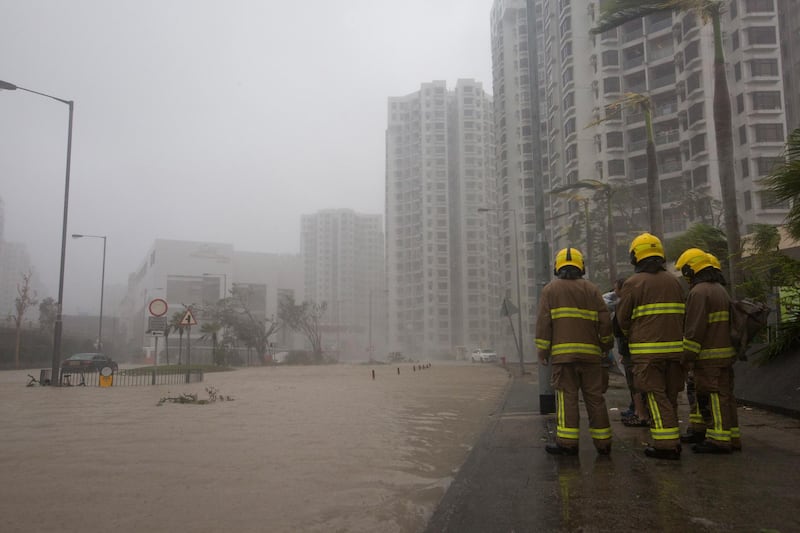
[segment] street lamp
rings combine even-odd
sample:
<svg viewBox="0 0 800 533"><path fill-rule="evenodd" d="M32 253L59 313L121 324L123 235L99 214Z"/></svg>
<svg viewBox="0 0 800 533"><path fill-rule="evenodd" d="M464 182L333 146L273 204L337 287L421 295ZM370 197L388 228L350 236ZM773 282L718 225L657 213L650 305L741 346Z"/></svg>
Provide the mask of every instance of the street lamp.
<svg viewBox="0 0 800 533"><path fill-rule="evenodd" d="M522 310L520 275L519 250L517 223L517 214L516 209L512 208L504 209L494 208L478 208L478 212L488 212L492 211L504 213L512 213L513 219L515 258L516 284L518 315L518 324L517 345L521 375L525 374L523 354Z"/></svg>
<svg viewBox="0 0 800 533"><path fill-rule="evenodd" d="M107 236L79 234L72 234L72 239L89 238L96 238L103 239L103 253L102 268L101 283L100 306L99 326L97 347L98 351L103 352L103 346L102 337L103 315L104 291L104 282L106 259L106 246Z"/></svg>
<svg viewBox="0 0 800 533"><path fill-rule="evenodd" d="M63 296L65 264L68 211L69 190L71 158L74 101L66 100L51 95L28 89L0 80L0 90L20 90L48 98L66 104L69 110L67 147L66 160L64 204L63 210L62 233L59 280L58 298L54 328L54 340L51 369L51 384L60 385L59 375L61 355L61 341L63 325Z"/></svg>

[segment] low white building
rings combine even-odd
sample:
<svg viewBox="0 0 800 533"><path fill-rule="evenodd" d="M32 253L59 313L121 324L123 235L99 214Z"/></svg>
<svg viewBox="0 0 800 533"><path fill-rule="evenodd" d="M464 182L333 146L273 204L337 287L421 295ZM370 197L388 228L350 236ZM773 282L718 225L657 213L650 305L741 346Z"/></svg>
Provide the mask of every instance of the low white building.
<svg viewBox="0 0 800 533"><path fill-rule="evenodd" d="M252 311L265 318L277 316L279 294L293 294L297 302L303 300L303 273L302 262L299 255L246 252L235 251L232 244L156 239L137 271L129 275L127 292L121 303L117 334L119 339L127 348L127 354L121 358L136 359L143 357L151 363L156 341L148 332L149 303L158 298L165 300L169 306L165 315L169 321L176 313L185 313L188 306L197 309L210 305L229 294L234 286L246 285L253 292ZM281 348L303 348L302 338L285 331L275 335L271 341ZM192 349L192 362L211 363L209 350L196 344ZM175 333L168 338L171 362L177 360L179 336ZM201 335L199 324L191 329L191 342L196 343ZM163 337L159 341L159 363L164 362ZM184 350L187 339L183 337ZM202 321L202 316L196 316L197 320Z"/></svg>

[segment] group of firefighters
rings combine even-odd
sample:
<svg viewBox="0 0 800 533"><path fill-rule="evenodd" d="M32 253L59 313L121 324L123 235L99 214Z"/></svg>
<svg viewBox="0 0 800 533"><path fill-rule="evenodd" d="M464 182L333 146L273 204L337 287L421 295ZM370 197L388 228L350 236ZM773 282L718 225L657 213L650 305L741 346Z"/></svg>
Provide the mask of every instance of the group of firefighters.
<svg viewBox="0 0 800 533"><path fill-rule="evenodd" d="M585 268L582 253L577 248L564 248L555 255L554 278L542 291L536 325L536 343L540 364L552 364L552 383L556 400L556 441L546 446L546 452L556 455L577 455L580 419L578 393L582 392L589 420L589 431L597 452L602 455L610 454L612 434L604 394L608 387L607 354L614 345L613 319L629 352L628 370L632 373L632 395L641 395L649 412L651 444L644 449L645 456L679 461L683 443L691 443L695 453L728 453L741 448L733 386L733 364L737 356L730 339L729 300L718 259L701 249L691 248L683 252L674 265L690 285L688 298L678 278L667 271L663 245L656 236L643 232L630 243L630 260L635 272L619 288L613 316L597 286L584 278ZM680 433L678 415L678 395L685 387L688 377L696 389L696 396L690 398L690 426L684 434Z"/></svg>

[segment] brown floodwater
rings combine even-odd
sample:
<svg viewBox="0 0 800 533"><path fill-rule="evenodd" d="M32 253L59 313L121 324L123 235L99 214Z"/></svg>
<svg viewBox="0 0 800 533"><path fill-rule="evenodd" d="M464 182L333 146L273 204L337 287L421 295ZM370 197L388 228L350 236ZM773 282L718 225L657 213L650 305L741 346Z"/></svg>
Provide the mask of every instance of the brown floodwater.
<svg viewBox="0 0 800 533"><path fill-rule="evenodd" d="M92 387L25 387L27 371L0 372L0 531L93 531L294 532L413 532L421 530L502 398L509 379L506 371L494 365L435 364L429 369L413 371L411 365L393 366L340 365L313 367L261 367L206 375L203 384L100 388ZM235 400L202 405L159 403L160 398L192 392L205 399L209 385Z"/></svg>

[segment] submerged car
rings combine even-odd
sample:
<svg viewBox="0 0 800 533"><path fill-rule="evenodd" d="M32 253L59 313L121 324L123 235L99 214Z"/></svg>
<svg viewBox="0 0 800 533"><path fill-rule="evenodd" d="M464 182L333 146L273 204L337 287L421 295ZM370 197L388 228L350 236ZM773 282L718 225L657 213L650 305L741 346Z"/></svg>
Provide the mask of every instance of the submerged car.
<svg viewBox="0 0 800 533"><path fill-rule="evenodd" d="M105 354L99 353L78 353L69 357L62 362L62 368L77 369L95 370L99 371L106 367L110 367L115 373L118 369L118 364Z"/></svg>
<svg viewBox="0 0 800 533"><path fill-rule="evenodd" d="M486 349L477 349L472 351L471 358L472 362L488 363L497 361L497 357L496 353L492 350Z"/></svg>

